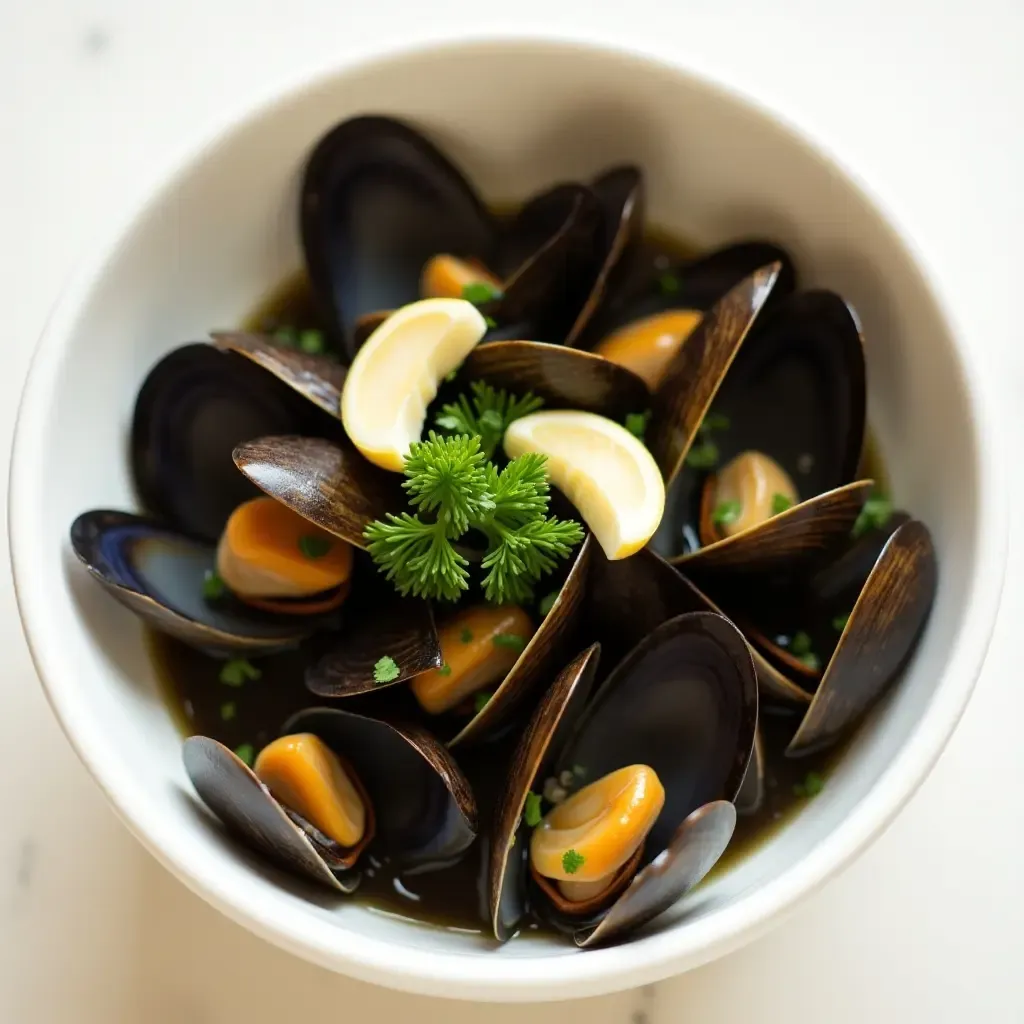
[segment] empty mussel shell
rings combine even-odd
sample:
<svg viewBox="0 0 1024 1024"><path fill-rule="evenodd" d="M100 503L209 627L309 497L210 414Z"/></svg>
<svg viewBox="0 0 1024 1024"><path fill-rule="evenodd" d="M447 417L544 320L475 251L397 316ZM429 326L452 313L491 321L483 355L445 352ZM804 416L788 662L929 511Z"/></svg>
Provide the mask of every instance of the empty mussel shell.
<svg viewBox="0 0 1024 1024"><path fill-rule="evenodd" d="M160 360L149 372L136 398L131 431L131 463L135 486L146 509L180 532L216 542L233 509L259 492L234 468L230 452L240 443L267 434L296 432L319 434L330 421L308 401L248 359L201 342L179 347Z"/></svg>
<svg viewBox="0 0 1024 1024"><path fill-rule="evenodd" d="M483 380L493 386L520 395L530 392L544 400L546 407L554 409L566 408L592 412L620 422L630 413L643 412L651 402L650 393L645 383L632 372L593 354L559 345L533 341L507 340L487 343L474 349L463 363L459 374L467 380Z"/></svg>
<svg viewBox="0 0 1024 1024"><path fill-rule="evenodd" d="M858 596L811 703L785 753L793 757L814 753L834 743L865 715L908 661L928 620L937 584L937 560L931 536L925 524L913 519L898 527L889 537Z"/></svg>
<svg viewBox="0 0 1024 1024"><path fill-rule="evenodd" d="M537 779L542 779L552 766L553 756L579 717L592 688L600 654L600 644L595 643L573 659L552 683L524 731L511 760L511 765L495 818L490 851L488 882L489 906L492 926L496 939L503 942L512 937L525 913L527 876L528 832L523 817L527 796Z"/></svg>
<svg viewBox="0 0 1024 1024"><path fill-rule="evenodd" d="M477 806L468 782L445 747L424 729L411 723L387 722L332 708L312 708L297 713L283 726L283 734L307 732L318 736L325 744L352 764L376 812L376 834L370 849L411 870L423 870L451 863L472 844L477 834Z"/></svg>
<svg viewBox="0 0 1024 1024"><path fill-rule="evenodd" d="M120 602L158 630L213 654L267 653L297 644L311 633L335 621L332 615L276 616L250 608L228 595L211 601L204 598L204 581L216 568L216 547L170 530L154 520L119 511L94 509L77 516L69 532L74 552L96 580Z"/></svg>
<svg viewBox="0 0 1024 1024"><path fill-rule="evenodd" d="M338 865L332 869L331 841L307 824L305 828L296 821L297 817L280 804L246 764L224 745L206 736L192 736L185 740L182 753L186 771L200 799L236 838L274 864L335 890L352 893L358 886L360 877L357 871Z"/></svg>
<svg viewBox="0 0 1024 1024"><path fill-rule="evenodd" d="M335 440L290 435L260 437L236 446L232 453L233 461L244 478L306 519L357 547L365 548L364 530L370 522L405 506L406 500L398 477L372 464L361 455L346 437Z"/></svg>

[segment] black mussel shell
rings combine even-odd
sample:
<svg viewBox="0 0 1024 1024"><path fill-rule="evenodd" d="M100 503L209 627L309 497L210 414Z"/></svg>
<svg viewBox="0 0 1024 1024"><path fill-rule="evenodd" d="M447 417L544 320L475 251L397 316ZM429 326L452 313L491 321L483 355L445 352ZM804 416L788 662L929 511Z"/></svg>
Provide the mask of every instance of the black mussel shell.
<svg viewBox="0 0 1024 1024"><path fill-rule="evenodd" d="M600 238L600 251L604 256L585 303L576 317L565 339L565 345L574 346L584 334L589 323L596 316L607 296L616 294L632 264L634 256L643 238L646 216L646 194L643 172L633 164L611 167L593 180L590 186L601 208L603 229Z"/></svg>
<svg viewBox="0 0 1024 1024"><path fill-rule="evenodd" d="M671 907L702 880L719 860L731 840L737 820L737 808L728 801L718 800L697 808L680 824L669 844L654 860L641 870L596 926L579 929L574 935L577 945L588 948L609 943L629 935Z"/></svg>
<svg viewBox="0 0 1024 1024"><path fill-rule="evenodd" d="M652 416L649 445L668 487L674 481L697 434L705 415L743 344L777 285L781 271L780 264L775 263L758 270L735 286L707 312L670 362L652 398Z"/></svg>
<svg viewBox="0 0 1024 1024"><path fill-rule="evenodd" d="M243 356L270 373L332 417L340 420L340 402L347 371L339 362L327 356L306 353L280 345L269 335L235 331L211 332L211 337L216 347Z"/></svg>
<svg viewBox="0 0 1024 1024"><path fill-rule="evenodd" d="M937 586L937 560L930 533L923 523L913 520L898 527L886 542L855 603L811 703L785 753L794 757L816 752L836 742L865 715L905 665L916 647L928 619Z"/></svg>
<svg viewBox="0 0 1024 1024"><path fill-rule="evenodd" d="M74 552L96 580L119 601L158 630L213 654L268 653L295 645L316 630L337 621L332 615L276 616L250 608L229 595L208 602L204 597L204 579L216 569L216 547L168 529L154 520L113 510L91 510L78 516L69 531Z"/></svg>
<svg viewBox="0 0 1024 1024"><path fill-rule="evenodd" d="M263 436L239 445L232 452L233 460L242 477L305 518L356 547L365 548L364 530L369 523L408 504L399 477L372 464L361 455L346 437L335 440L292 436Z"/></svg>
<svg viewBox="0 0 1024 1024"><path fill-rule="evenodd" d="M450 755L434 737L417 725L377 720L337 709L313 708L299 712L284 725L282 734L308 732L316 735L353 766L372 803L376 819L376 835L369 849L411 869L426 869L451 863L472 844L477 834L477 808L469 784Z"/></svg>
<svg viewBox="0 0 1024 1024"><path fill-rule="evenodd" d="M777 264L779 269L772 296L772 303L794 290L796 277L793 261L785 250L769 242L750 241L731 244L695 258L664 269L652 268L648 274L623 281L620 289L608 289L600 307L578 339L582 347L592 349L611 333L635 321L671 310L691 310L705 312L722 300L732 289L764 267Z"/></svg>
<svg viewBox="0 0 1024 1024"><path fill-rule="evenodd" d="M522 820L527 796L537 779L543 779L552 766L554 754L577 721L591 692L600 654L600 644L595 643L572 660L551 685L527 726L515 750L495 818L490 853L488 884L491 921L496 939L503 942L512 937L525 913L529 834Z"/></svg>
<svg viewBox="0 0 1024 1024"><path fill-rule="evenodd" d="M521 710L526 701L563 661L581 622L590 564L596 546L589 532L574 554L571 566L552 606L509 672L484 706L447 744L451 749L463 744L479 743L500 733Z"/></svg>
<svg viewBox="0 0 1024 1024"><path fill-rule="evenodd" d="M464 361L460 373L466 380L481 380L520 396L529 391L543 399L547 408L556 409L567 408L592 412L620 422L630 413L643 412L651 402L650 393L644 381L629 370L593 354L559 345L533 341L505 340L477 346Z"/></svg>
<svg viewBox="0 0 1024 1024"><path fill-rule="evenodd" d="M269 792L247 765L225 746L206 736L192 736L185 740L183 751L184 765L195 790L203 802L235 837L278 866L335 890L353 892L361 879L357 872L345 869L332 871L329 860L310 835Z"/></svg>
<svg viewBox="0 0 1024 1024"><path fill-rule="evenodd" d="M258 494L257 490L236 471L230 454L239 443L272 433L321 433L327 420L317 408L248 359L201 342L176 348L152 367L136 398L131 435L131 462L135 484L144 508L183 533L216 542L233 509Z"/></svg>
<svg viewBox="0 0 1024 1024"><path fill-rule="evenodd" d="M310 279L327 317L350 357L356 353L356 326L363 315L396 309L419 298L420 275L428 260L439 253L478 259L491 267L496 257L497 227L464 174L430 142L407 124L387 117L363 116L341 122L320 139L307 162L301 187L300 216L302 243Z"/></svg>

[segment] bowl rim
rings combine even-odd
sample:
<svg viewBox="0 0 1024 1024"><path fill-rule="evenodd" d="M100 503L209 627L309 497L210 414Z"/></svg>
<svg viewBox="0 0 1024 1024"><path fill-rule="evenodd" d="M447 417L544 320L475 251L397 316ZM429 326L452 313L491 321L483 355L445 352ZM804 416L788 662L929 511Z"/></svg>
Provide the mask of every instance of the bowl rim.
<svg viewBox="0 0 1024 1024"><path fill-rule="evenodd" d="M316 964L364 980L415 993L453 998L530 1001L599 995L656 981L710 961L749 942L784 920L805 899L845 867L885 829L926 778L951 737L973 691L991 639L1003 586L1008 535L1008 490L999 455L998 408L993 381L984 375L960 325L939 294L929 265L902 221L827 144L736 84L680 58L667 57L644 46L557 32L468 33L363 47L356 54L285 78L243 102L180 151L142 188L91 255L81 261L51 313L31 360L16 419L8 494L9 543L17 604L31 655L48 700L68 740L125 825L161 864L210 905L264 939ZM223 877L190 854L190 844L175 833L145 799L143 791L107 758L101 728L89 729L89 710L79 698L56 644L47 643L48 585L33 573L31 553L42 544L30 498L40 493L41 441L63 357L80 314L136 223L199 162L212 158L225 139L306 93L375 65L400 62L421 55L514 46L602 55L684 78L768 120L814 157L827 162L857 191L908 256L931 303L949 328L955 361L973 419L980 512L959 640L927 711L874 786L826 838L776 878L684 930L668 929L621 946L558 957L505 957L401 948L266 899L256 906L248 879Z"/></svg>

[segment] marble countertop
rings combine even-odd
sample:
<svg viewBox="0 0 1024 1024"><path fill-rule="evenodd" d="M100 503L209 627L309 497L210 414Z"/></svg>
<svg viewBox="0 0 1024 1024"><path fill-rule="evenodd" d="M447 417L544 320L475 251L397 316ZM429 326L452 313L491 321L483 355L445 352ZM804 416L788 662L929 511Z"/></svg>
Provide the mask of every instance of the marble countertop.
<svg viewBox="0 0 1024 1024"><path fill-rule="evenodd" d="M0 337L0 450L7 451L32 344L68 271L127 193L133 195L206 124L305 64L323 64L379 43L495 30L581 32L597 39L636 44L736 80L818 135L865 177L910 228L953 306L1002 383L1007 431L1020 432L1024 360L1013 296L1024 224L1024 142L1019 131L1023 76L1024 8L1007 0L949 0L944 11L907 1L835 5L787 0L665 5L658 0L633 0L622 6L524 0L507 10L453 0L381 0L365 5L319 0L177 0L37 0L0 9L1 267L7 328ZM892 827L865 855L767 937L726 959L658 986L580 1003L529 1008L534 1024L580 1019L596 1024L666 1024L674 1020L855 1024L901 1020L1007 1022L1024 1020L1024 983L1018 962L1024 913L1017 842L1024 836L1024 746L1018 737L1024 706L1016 641L1024 606L1020 548L1014 545L1001 618L976 696L935 772ZM0 1018L6 1024L217 1024L322 1019L460 1022L523 1020L524 1007L492 1007L399 995L330 974L277 952L213 912L162 870L121 827L63 739L38 686L23 642L6 561L0 571L0 740L9 768L0 804Z"/></svg>

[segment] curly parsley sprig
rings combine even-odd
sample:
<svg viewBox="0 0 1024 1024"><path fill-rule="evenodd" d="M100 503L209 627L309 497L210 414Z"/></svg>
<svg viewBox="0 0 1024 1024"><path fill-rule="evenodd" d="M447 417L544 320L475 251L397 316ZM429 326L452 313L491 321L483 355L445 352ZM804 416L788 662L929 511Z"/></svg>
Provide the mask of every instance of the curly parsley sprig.
<svg viewBox="0 0 1024 1024"><path fill-rule="evenodd" d="M443 405L435 420L437 426L446 433L480 438L481 449L486 459L491 458L509 425L516 420L538 410L543 404L543 400L528 392L522 398L507 393L504 389L499 390L482 381L475 381L470 384L472 399L462 393L456 402Z"/></svg>
<svg viewBox="0 0 1024 1024"><path fill-rule="evenodd" d="M549 491L544 456L533 452L512 460L501 470L484 458L480 436L442 437L431 431L426 440L414 443L405 462L406 488L417 514L406 512L369 523L365 531L370 556L402 595L455 600L469 587L468 561L453 545L468 529L476 529L488 540L481 567L486 571L482 581L485 599L492 603L525 602L532 598L534 584L558 565L584 537L579 523L548 517Z"/></svg>

